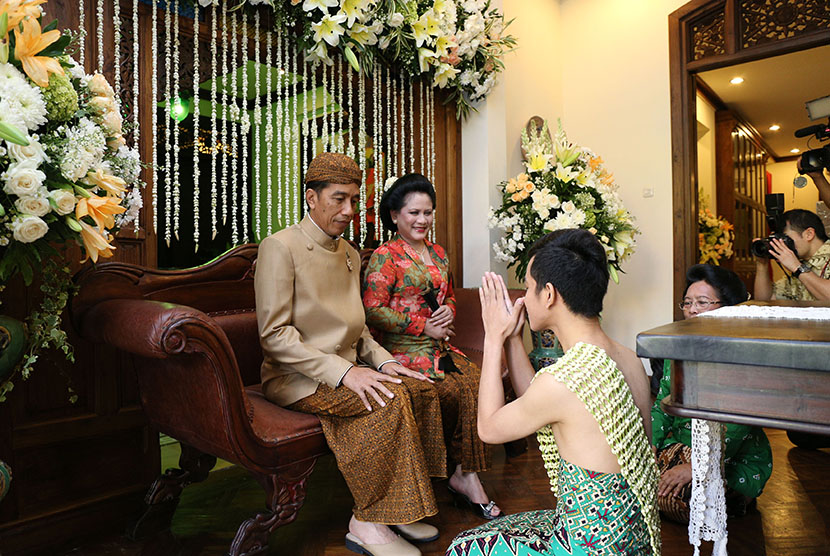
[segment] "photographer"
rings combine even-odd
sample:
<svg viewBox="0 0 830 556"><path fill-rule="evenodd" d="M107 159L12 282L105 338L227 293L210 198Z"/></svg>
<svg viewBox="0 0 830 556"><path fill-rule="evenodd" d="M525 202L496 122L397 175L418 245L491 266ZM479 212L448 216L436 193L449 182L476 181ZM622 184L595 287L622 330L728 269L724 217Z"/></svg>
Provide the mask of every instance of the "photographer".
<svg viewBox="0 0 830 556"><path fill-rule="evenodd" d="M819 199L830 209L830 180L829 182L823 168L815 171L804 172L802 165L802 160L800 157L797 163L799 174L804 174L811 178L819 192Z"/></svg>
<svg viewBox="0 0 830 556"><path fill-rule="evenodd" d="M769 254L791 275L772 283L769 271L770 258L756 257L755 298L759 300L779 299L788 300L830 300L830 244L822 222L816 214L806 210L796 209L782 213L786 224L782 233L794 242L794 253L782 239L773 238L769 239Z"/></svg>

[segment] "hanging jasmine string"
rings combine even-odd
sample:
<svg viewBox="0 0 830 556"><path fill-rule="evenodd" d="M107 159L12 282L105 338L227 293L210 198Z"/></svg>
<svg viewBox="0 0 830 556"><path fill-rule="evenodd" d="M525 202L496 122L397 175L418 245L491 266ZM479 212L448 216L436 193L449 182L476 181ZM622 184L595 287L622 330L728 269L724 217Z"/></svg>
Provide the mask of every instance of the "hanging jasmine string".
<svg viewBox="0 0 830 556"><path fill-rule="evenodd" d="M79 0L79 27L78 31L79 41L79 63L82 68L85 68L86 32L85 0ZM155 16L155 5L153 9L154 11L154 18Z"/></svg>
<svg viewBox="0 0 830 556"><path fill-rule="evenodd" d="M414 114L414 106L415 102L414 98L415 94L415 86L414 81L409 77L407 81L409 96L409 114L408 118L409 122L409 146L410 152L408 172L415 172L415 134L414 123L415 119Z"/></svg>
<svg viewBox="0 0 830 556"><path fill-rule="evenodd" d="M318 126L317 121L318 101L317 94L318 90L317 83L317 67L322 64L315 62L311 67L311 80L310 85L312 89L312 105L311 109L312 133L310 140L311 148L309 156L311 160L316 156L317 152Z"/></svg>
<svg viewBox="0 0 830 556"><path fill-rule="evenodd" d="M360 237L361 247L366 247L367 231L367 178L368 170L367 165L366 140L366 115L365 78L362 74L358 73L356 77L358 81L358 120L357 139L358 143L357 154L359 157L362 174L361 190ZM349 103L351 107L352 81L350 77L349 82ZM354 152L354 148L352 144L352 152Z"/></svg>
<svg viewBox="0 0 830 556"><path fill-rule="evenodd" d="M173 121L173 134L174 138L173 153L173 235L178 241L180 204L180 182L179 137L180 131L177 119ZM172 70L173 74L173 91L174 97L177 101L181 101L180 96L179 72L180 68L179 61L180 44L179 29L179 17L178 10L180 0L176 0L173 8L173 66Z"/></svg>
<svg viewBox="0 0 830 556"><path fill-rule="evenodd" d="M112 3L113 9L113 53L114 65L113 88L117 98L121 98L121 50L120 46L121 40L120 2L121 1L115 1Z"/></svg>
<svg viewBox="0 0 830 556"><path fill-rule="evenodd" d="M253 119L251 127L253 142L253 149L251 155L253 159L253 177L251 185L254 201L253 226L256 234L261 233L262 220L261 205L262 192L261 187L261 149L262 117L260 101L261 87L261 65L260 50L261 46L260 23L260 10L256 9L254 13L254 69L255 73L254 86L254 102ZM249 95L245 95L246 100Z"/></svg>
<svg viewBox="0 0 830 556"><path fill-rule="evenodd" d="M299 118L300 110L298 94L298 70L297 66L298 62L298 50L295 44L287 43L289 48L291 63L290 73L292 94L293 111L294 115L291 120L292 152L292 163L291 179L289 183L290 196L292 200L292 224L296 223L299 219L300 206L299 193L299 169L300 143L301 139L300 134ZM305 64L303 64L303 86L305 86L306 73L305 68ZM306 121L305 115L303 115L303 120L304 126Z"/></svg>
<svg viewBox="0 0 830 556"><path fill-rule="evenodd" d="M133 54L132 58L133 64L133 125L132 136L134 148L138 149L140 136L139 135L139 75L139 51L138 28L139 13L138 12L138 0L133 0ZM140 227L137 221L133 225L134 234L138 237ZM153 211L155 211L155 203L153 203ZM155 184L152 189L155 191Z"/></svg>
<svg viewBox="0 0 830 556"><path fill-rule="evenodd" d="M436 158L435 147L435 121L434 98L434 90L430 87L429 109L430 113L430 131L429 135L430 147L430 162L429 166L430 180L435 185L435 162ZM436 221L434 217L430 234L430 240L434 242L436 230Z"/></svg>
<svg viewBox="0 0 830 556"><path fill-rule="evenodd" d="M338 75L338 84L336 85L337 99L337 104L339 105L338 116L339 145L338 152L347 153L347 148L348 140L346 136L346 119L347 111L350 111L351 107L346 105L344 100L345 84L345 74L346 70L342 58L338 58L336 66Z"/></svg>
<svg viewBox="0 0 830 556"><path fill-rule="evenodd" d="M265 150L266 170L265 191L266 189L266 208L267 214L266 219L267 231L267 235L271 235L273 228L273 203L272 180L273 135L274 131L273 118L274 104L268 101L266 105L265 124L265 134L266 146ZM273 47L272 45L273 35L269 30L266 34L266 60L265 64L266 78L265 90L266 92L266 99L269 99L272 92L272 65ZM278 177L277 182L277 186L279 186L279 177L280 169L278 163L277 168ZM278 195L277 199L278 207L282 207L281 199ZM277 51L279 57L279 44L277 44Z"/></svg>
<svg viewBox="0 0 830 556"><path fill-rule="evenodd" d="M193 194L194 216L194 252L198 252L200 236L200 166L199 162L200 142L200 115L199 96L200 80L199 57L199 4L194 2L193 33L193 112Z"/></svg>
<svg viewBox="0 0 830 556"><path fill-rule="evenodd" d="M276 149L277 163L276 171L277 175L277 199L278 225L285 228L285 217L287 200L283 180L284 172L283 163L287 146L284 120L283 116L284 104L282 83L284 74L283 63L283 38L282 29L279 25L276 35L276 67L277 71L276 94L276 106L269 107L269 118L276 120L276 131L278 140ZM268 160L270 168L270 161L273 154L272 148L269 144ZM271 89L270 80L271 68L269 68L269 92ZM272 134L274 128L272 124Z"/></svg>
<svg viewBox="0 0 830 556"><path fill-rule="evenodd" d="M357 137L355 137L355 131L352 127L354 109L353 98L353 75L350 70L350 66L345 66L347 89L348 93L347 100L347 125L348 129L347 134L347 154L354 159L357 154L355 147L355 140L362 144L360 137L364 132L363 124L359 121L357 132ZM361 159L360 167L364 172L365 177L365 152L361 151L360 155ZM363 75L357 72L358 88L363 81ZM357 110L360 112L363 107L362 100L358 94L360 105ZM360 198L365 199L365 197Z"/></svg>
<svg viewBox="0 0 830 556"><path fill-rule="evenodd" d="M222 74L223 78L221 98L222 113L221 132L221 150L222 154L221 161L221 193L222 215L222 226L227 225L228 207L228 160L233 152L229 149L228 138L228 104L229 100L228 93L228 51L231 47L228 25L227 8L227 4L223 3L221 8L222 12L221 32L222 40Z"/></svg>
<svg viewBox="0 0 830 556"><path fill-rule="evenodd" d="M250 117L246 104L248 97L248 69L249 54L247 13L243 10L242 15L242 42L240 46L241 64L244 71L241 76L242 82L240 103L241 107L240 133L242 146L242 156L240 162L241 170L241 201L242 223L242 242L247 244L249 239L248 230L248 176L247 171L248 163L248 134L250 130ZM258 225L258 206L255 218Z"/></svg>
<svg viewBox="0 0 830 556"><path fill-rule="evenodd" d="M389 99L392 103L392 148L390 154L392 157L392 175L397 178L401 177L401 170L398 164L398 156L400 152L398 145L398 133L400 129L400 121L398 118L398 85L395 79L395 76L390 74L390 81L392 85L392 94Z"/></svg>
<svg viewBox="0 0 830 556"><path fill-rule="evenodd" d="M376 240L380 240L379 230L381 225L378 217L379 197L379 184L382 177L382 163L380 162L380 157L382 146L381 118L379 101L380 91L380 69L376 63L373 68L372 85L372 109L373 131L372 141L373 149L373 194L374 196L373 209L375 228L374 232Z"/></svg>
<svg viewBox="0 0 830 556"><path fill-rule="evenodd" d="M425 124L425 102L426 86L424 81L420 81L419 88L419 152L419 173L426 175L425 169L426 153L426 146L425 135L426 131Z"/></svg>
<svg viewBox="0 0 830 556"><path fill-rule="evenodd" d="M238 218L239 208L238 204L239 198L239 172L240 140L240 129L241 115L239 107L238 78L240 67L237 47L241 47L238 34L239 20L238 12L234 11L232 15L232 32L230 48L232 69L229 101L232 103L229 108L231 138L230 142L231 148L231 188L232 208L231 215L232 223L231 227L233 245L239 245L239 225Z"/></svg>
<svg viewBox="0 0 830 556"><path fill-rule="evenodd" d="M304 59L302 63L302 79L304 95L303 96L303 109L301 113L297 102L298 98L296 94L296 87L294 96L295 100L295 106L297 106L297 114L302 114L302 122L301 126L302 130L303 156L303 176L306 174L308 165L308 149L309 125L308 98L309 91L308 86L309 83L308 62ZM295 52L295 56L299 57L299 52Z"/></svg>
<svg viewBox="0 0 830 556"><path fill-rule="evenodd" d="M398 125L398 134L400 137L400 149L396 156L400 164L400 175L404 175L409 171L406 166L406 157L407 143L405 115L406 115L406 84L403 72L398 75L399 80L398 87L400 100L399 117L397 121Z"/></svg>
<svg viewBox="0 0 830 556"><path fill-rule="evenodd" d="M393 159L392 146L392 121L393 117L392 112L392 76L388 67L384 67L384 80L386 83L386 107L385 114L386 130L384 144L384 150L386 162L386 168L385 177L387 178L393 174L392 157ZM382 195L385 186L385 181L379 183Z"/></svg>
<svg viewBox="0 0 830 556"><path fill-rule="evenodd" d="M322 121L323 131L322 135L323 139L323 151L330 151L329 120L329 111L330 99L328 79L328 66L324 63L322 64L322 87L323 123Z"/></svg>
<svg viewBox="0 0 830 556"><path fill-rule="evenodd" d="M171 114L172 92L172 20L171 7L168 3L165 10L165 121L164 125L165 133L165 235L165 244L169 247L172 237L172 179L172 156L171 129L172 121Z"/></svg>
<svg viewBox="0 0 830 556"><path fill-rule="evenodd" d="M105 45L104 44L104 0L98 0L97 9L97 23L98 55L98 67L97 69L98 73L103 73Z"/></svg>
<svg viewBox="0 0 830 556"><path fill-rule="evenodd" d="M218 24L219 8L215 3L212 7L211 20L211 103L211 229L212 233L211 240L215 239L218 232L218 217L217 213L218 197L218 156L219 134L217 113L218 95L217 81L218 77Z"/></svg>
<svg viewBox="0 0 830 556"><path fill-rule="evenodd" d="M158 117L157 113L158 91L158 31L157 27L158 23L157 13L158 9L154 1L151 11L152 20L151 41L151 105L150 109L151 115L151 128L153 140L151 142L151 176L152 214L153 230L154 234L158 234L158 155L157 151L158 137ZM81 44L85 43L82 39ZM83 6L83 0L80 2Z"/></svg>

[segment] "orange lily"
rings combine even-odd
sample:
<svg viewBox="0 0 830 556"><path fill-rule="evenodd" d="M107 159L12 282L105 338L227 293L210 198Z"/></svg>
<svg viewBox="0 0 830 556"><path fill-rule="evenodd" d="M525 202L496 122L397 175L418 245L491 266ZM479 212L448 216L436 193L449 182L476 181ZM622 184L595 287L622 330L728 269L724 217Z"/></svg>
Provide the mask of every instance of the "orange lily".
<svg viewBox="0 0 830 556"><path fill-rule="evenodd" d="M112 250L116 248L108 243L108 239L97 229L89 225L84 222L80 221L81 230L80 234L87 257L82 260L82 263L91 258L96 263L99 257L106 258L112 257Z"/></svg>
<svg viewBox="0 0 830 556"><path fill-rule="evenodd" d="M4 12L8 12L8 29L12 31L21 21L27 17L31 17L37 19L41 14L39 5L44 3L48 0L0 0L0 15Z"/></svg>
<svg viewBox="0 0 830 556"><path fill-rule="evenodd" d="M93 172L91 170L84 179L83 181L89 185L94 185L100 187L106 191L111 195L117 196L121 193L126 191L126 182L120 177L105 173L101 168L99 168Z"/></svg>
<svg viewBox="0 0 830 556"><path fill-rule="evenodd" d="M126 211L125 207L119 205L120 199L113 197L99 197L94 195L89 198L79 198L76 207L76 216L78 220L88 215L93 219L99 228L110 228L114 227L114 220L113 216Z"/></svg>
<svg viewBox="0 0 830 556"><path fill-rule="evenodd" d="M60 38L61 32L57 29L42 33L40 23L33 17L22 21L22 31L16 31L15 56L22 64L24 70L31 80L42 87L47 87L49 82L49 73L64 74L64 70L56 59L49 57L36 55Z"/></svg>

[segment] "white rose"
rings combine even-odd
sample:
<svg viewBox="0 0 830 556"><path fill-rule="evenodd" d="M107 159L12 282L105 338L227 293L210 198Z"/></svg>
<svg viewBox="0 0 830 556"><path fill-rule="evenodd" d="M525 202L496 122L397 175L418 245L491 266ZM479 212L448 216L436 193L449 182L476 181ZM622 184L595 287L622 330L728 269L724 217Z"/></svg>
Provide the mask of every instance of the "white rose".
<svg viewBox="0 0 830 556"><path fill-rule="evenodd" d="M114 98L115 94L112 88L103 75L99 73L95 73L89 80L88 87L91 93L97 96L102 96Z"/></svg>
<svg viewBox="0 0 830 556"><path fill-rule="evenodd" d="M566 201L564 204L563 202L561 206L565 213L570 213L574 212L575 208L575 204L571 201Z"/></svg>
<svg viewBox="0 0 830 556"><path fill-rule="evenodd" d="M27 196L19 197L15 202L15 208L21 213L34 216L42 217L51 211L51 207L46 196L42 192L34 196Z"/></svg>
<svg viewBox="0 0 830 556"><path fill-rule="evenodd" d="M75 209L76 199L73 193L67 190L58 189L50 192L49 195L57 206L56 212L60 215L65 215L70 213Z"/></svg>
<svg viewBox="0 0 830 556"><path fill-rule="evenodd" d="M103 115L101 119L101 128L110 136L117 136L122 134L122 116L116 111L110 111Z"/></svg>
<svg viewBox="0 0 830 556"><path fill-rule="evenodd" d="M118 108L114 98L103 96L95 96L89 100L88 107L94 112L99 115L102 115L111 112L117 112Z"/></svg>
<svg viewBox="0 0 830 556"><path fill-rule="evenodd" d="M12 224L12 228L14 239L22 243L31 243L43 237L48 231L48 226L41 218L36 216L27 215L14 218Z"/></svg>
<svg viewBox="0 0 830 556"><path fill-rule="evenodd" d="M1 176L5 180L4 191L9 194L20 196L33 195L39 190L46 176L43 172L39 170L28 162L14 164Z"/></svg>
<svg viewBox="0 0 830 556"><path fill-rule="evenodd" d="M404 15L398 12L396 12L391 14L388 18L388 22L389 26L395 28L399 27L403 24L404 20Z"/></svg>
<svg viewBox="0 0 830 556"><path fill-rule="evenodd" d="M35 139L30 137L29 145L23 146L8 142L7 143L9 155L17 162L31 162L35 167L39 166L44 162L49 160L40 143Z"/></svg>

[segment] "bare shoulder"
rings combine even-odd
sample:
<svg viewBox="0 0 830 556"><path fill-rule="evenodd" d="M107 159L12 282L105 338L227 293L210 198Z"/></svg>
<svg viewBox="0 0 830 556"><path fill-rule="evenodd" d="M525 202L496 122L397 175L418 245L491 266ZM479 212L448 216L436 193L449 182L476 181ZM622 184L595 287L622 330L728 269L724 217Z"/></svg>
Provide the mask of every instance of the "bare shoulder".
<svg viewBox="0 0 830 556"><path fill-rule="evenodd" d="M650 397L649 380L642 363L634 351L622 345L615 341L611 340L611 353L608 354L617 364L627 383L632 392L635 402L639 406L643 406L650 407Z"/></svg>

